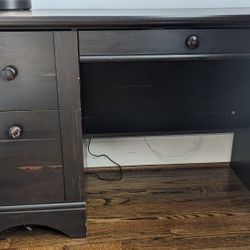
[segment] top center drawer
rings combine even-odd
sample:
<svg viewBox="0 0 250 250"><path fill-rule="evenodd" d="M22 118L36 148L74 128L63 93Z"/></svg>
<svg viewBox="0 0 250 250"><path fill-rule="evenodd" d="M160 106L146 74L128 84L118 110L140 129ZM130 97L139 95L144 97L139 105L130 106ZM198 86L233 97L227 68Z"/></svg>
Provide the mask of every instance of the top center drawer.
<svg viewBox="0 0 250 250"><path fill-rule="evenodd" d="M163 29L161 30L114 30L92 31L80 31L79 33L80 55L85 56L112 55L143 55L178 54L219 54L223 53L231 54L250 53L250 30L232 29Z"/></svg>

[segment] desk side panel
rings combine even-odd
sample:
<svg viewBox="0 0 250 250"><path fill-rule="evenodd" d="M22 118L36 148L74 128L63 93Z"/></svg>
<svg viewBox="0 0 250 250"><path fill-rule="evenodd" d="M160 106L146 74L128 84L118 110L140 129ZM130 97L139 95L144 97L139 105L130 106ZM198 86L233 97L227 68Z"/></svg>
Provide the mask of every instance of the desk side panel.
<svg viewBox="0 0 250 250"><path fill-rule="evenodd" d="M234 171L239 178L246 187L250 190L250 129L246 129L235 132L234 137L231 166Z"/></svg>
<svg viewBox="0 0 250 250"><path fill-rule="evenodd" d="M65 193L66 201L81 201L83 198L83 163L82 140L81 115L80 85L79 70L78 43L77 32L73 31L64 31L60 32L54 32L55 53L56 61L57 78L58 86L58 92L60 115L60 120L62 144L63 160L64 171Z"/></svg>

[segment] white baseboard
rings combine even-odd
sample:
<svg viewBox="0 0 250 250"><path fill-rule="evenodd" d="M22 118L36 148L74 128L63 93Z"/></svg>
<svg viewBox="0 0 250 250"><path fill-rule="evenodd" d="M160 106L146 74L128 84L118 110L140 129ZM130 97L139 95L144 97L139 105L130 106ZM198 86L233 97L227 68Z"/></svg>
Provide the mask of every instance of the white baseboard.
<svg viewBox="0 0 250 250"><path fill-rule="evenodd" d="M91 151L95 154L106 154L115 161L124 166L145 165L177 164L224 162L230 162L231 156L233 137L233 133L226 133L224 134L181 135L159 136L133 137L105 138L92 139L90 147ZM113 164L103 157L99 159L88 154L87 157L87 167L104 167L113 166Z"/></svg>

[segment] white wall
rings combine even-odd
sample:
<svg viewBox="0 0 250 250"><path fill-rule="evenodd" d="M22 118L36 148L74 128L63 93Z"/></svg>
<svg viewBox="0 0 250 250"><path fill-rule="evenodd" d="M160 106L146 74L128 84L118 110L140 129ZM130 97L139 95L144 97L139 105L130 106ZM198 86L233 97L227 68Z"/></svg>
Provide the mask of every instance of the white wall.
<svg viewBox="0 0 250 250"><path fill-rule="evenodd" d="M122 165L150 165L173 164L195 163L216 162L229 162L231 158L231 154L233 134L219 134L213 135L181 135L141 137L110 138L92 139L90 147L91 152L95 154L107 154L112 159ZM105 157L98 158L88 155L87 162L88 167L114 166Z"/></svg>
<svg viewBox="0 0 250 250"><path fill-rule="evenodd" d="M33 9L69 9L92 8L98 8L96 9L105 8L134 8L132 9L139 8L214 8L237 7L250 7L250 0L33 0Z"/></svg>

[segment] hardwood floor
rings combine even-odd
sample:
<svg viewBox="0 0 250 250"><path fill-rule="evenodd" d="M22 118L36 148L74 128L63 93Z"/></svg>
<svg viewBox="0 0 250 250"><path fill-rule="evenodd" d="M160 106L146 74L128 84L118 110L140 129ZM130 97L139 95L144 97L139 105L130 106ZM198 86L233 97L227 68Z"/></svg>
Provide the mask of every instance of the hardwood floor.
<svg viewBox="0 0 250 250"><path fill-rule="evenodd" d="M228 167L219 168L160 170L161 169L139 171L139 170L126 171L123 180L119 182L102 182L89 175L87 177L88 205L88 238L72 240L51 229L36 227L30 232L23 228L13 229L0 234L0 249L40 250L44 249L51 250L61 249L65 250L92 249L110 250L151 249L157 250L180 249L250 249L250 194Z"/></svg>

